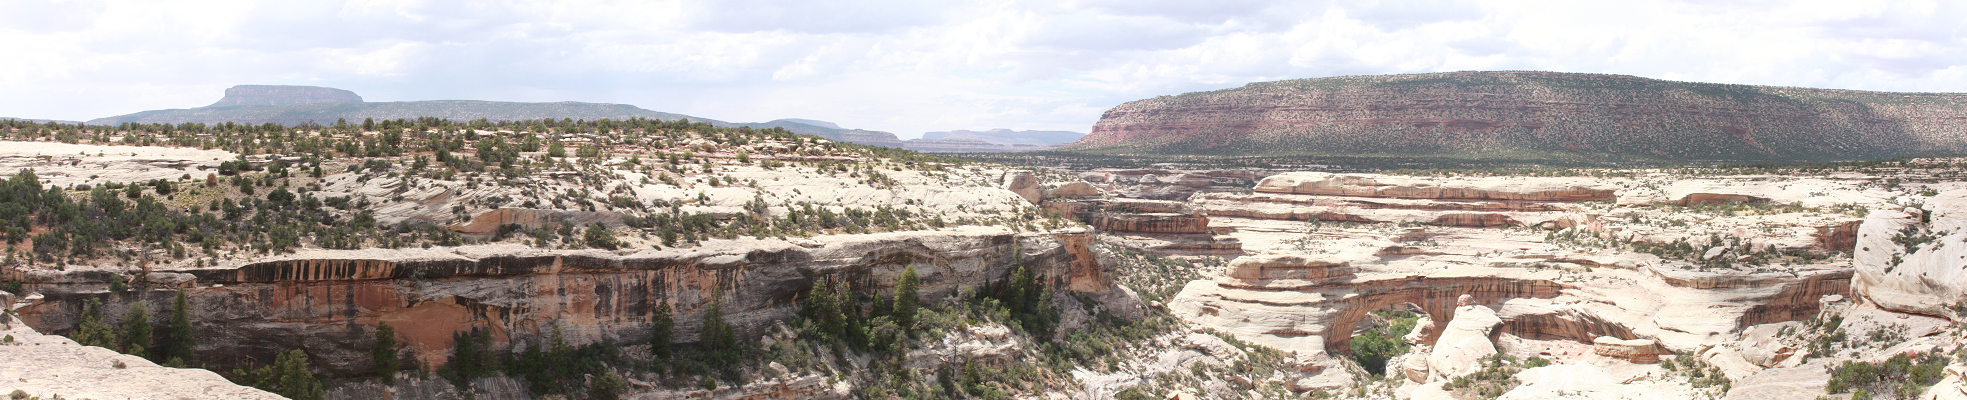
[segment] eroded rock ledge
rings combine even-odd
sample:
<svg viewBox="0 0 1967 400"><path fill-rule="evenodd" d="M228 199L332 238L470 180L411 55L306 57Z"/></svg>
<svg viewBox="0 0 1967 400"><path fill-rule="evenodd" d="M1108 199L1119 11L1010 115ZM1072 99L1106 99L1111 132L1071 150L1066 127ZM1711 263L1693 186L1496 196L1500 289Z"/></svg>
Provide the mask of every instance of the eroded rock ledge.
<svg viewBox="0 0 1967 400"><path fill-rule="evenodd" d="M1020 265L1033 269L1049 286L1085 292L1113 291L1112 261L1087 245L1089 232L1082 230L1022 234L996 227L967 227L953 230L829 236L791 241L769 240L714 241L693 249L613 253L601 251L546 251L511 245L405 250L314 251L237 265L151 274L160 277L175 276L191 296L201 359L191 361L221 368L268 364L278 352L300 347L332 374L354 374L370 368L365 346L378 322L390 322L418 362L428 368L444 363L454 331L490 330L494 349L537 341L557 325L572 343L638 343L647 339L651 312L660 300L674 304L680 341L696 341L702 311L715 300L740 332L754 332L796 313L796 298L823 275L842 278L858 291L886 292L904 268L913 265L921 276L923 298L939 298L1004 277ZM146 301L152 310L166 310L174 291L164 284L123 296L106 292L108 274L97 270L30 273L27 286L48 296L45 302L20 310L27 322L58 333L73 330L86 299L103 299L111 310L125 309L130 301Z"/></svg>

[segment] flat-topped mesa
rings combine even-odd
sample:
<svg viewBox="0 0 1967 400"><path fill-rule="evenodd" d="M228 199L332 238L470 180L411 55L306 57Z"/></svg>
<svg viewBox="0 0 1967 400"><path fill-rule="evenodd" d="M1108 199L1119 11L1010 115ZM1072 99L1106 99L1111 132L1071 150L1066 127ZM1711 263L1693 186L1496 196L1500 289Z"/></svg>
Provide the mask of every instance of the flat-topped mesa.
<svg viewBox="0 0 1967 400"><path fill-rule="evenodd" d="M1265 193L1423 199L1472 199L1570 202L1616 200L1618 188L1589 178L1447 178L1398 176L1367 174L1343 174L1320 172L1292 172L1267 177L1257 184L1253 191Z"/></svg>
<svg viewBox="0 0 1967 400"><path fill-rule="evenodd" d="M363 98L351 91L325 87L273 85L238 85L227 89L223 98L208 107L253 106L273 106L330 103L363 103Z"/></svg>

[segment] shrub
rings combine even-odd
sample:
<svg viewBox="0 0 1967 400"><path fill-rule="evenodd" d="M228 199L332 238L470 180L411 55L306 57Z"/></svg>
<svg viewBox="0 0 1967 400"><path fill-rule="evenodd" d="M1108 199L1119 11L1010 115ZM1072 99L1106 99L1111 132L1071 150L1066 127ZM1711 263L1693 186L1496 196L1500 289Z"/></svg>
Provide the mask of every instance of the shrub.
<svg viewBox="0 0 1967 400"><path fill-rule="evenodd" d="M1371 329L1366 332L1352 338L1350 346L1352 358L1373 375L1385 375L1387 361L1391 358L1407 352L1410 346L1401 339L1405 333L1412 330L1418 319L1418 315L1410 311L1376 312L1374 314L1389 320L1389 324Z"/></svg>
<svg viewBox="0 0 1967 400"><path fill-rule="evenodd" d="M622 394L626 389L626 385L623 379L619 376L612 372L608 372L595 376L590 384L588 392L591 399L598 400L619 400Z"/></svg>
<svg viewBox="0 0 1967 400"><path fill-rule="evenodd" d="M1853 361L1846 361L1829 371L1832 376L1825 386L1826 393L1853 393L1853 399L1861 392L1868 397L1881 394L1890 394L1898 398L1912 398L1940 380L1948 359L1942 352L1936 350L1925 353L1898 354L1879 364Z"/></svg>

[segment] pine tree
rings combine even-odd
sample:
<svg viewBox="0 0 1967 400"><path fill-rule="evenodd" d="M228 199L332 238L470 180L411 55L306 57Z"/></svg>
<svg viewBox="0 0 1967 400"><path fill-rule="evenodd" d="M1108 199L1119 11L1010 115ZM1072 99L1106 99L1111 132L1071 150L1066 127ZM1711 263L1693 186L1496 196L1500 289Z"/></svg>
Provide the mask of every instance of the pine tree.
<svg viewBox="0 0 1967 400"><path fill-rule="evenodd" d="M103 309L103 304L101 300L92 298L87 300L81 317L81 321L72 337L79 345L112 348L116 348L116 331L104 322Z"/></svg>
<svg viewBox="0 0 1967 400"><path fill-rule="evenodd" d="M700 343L709 351L711 364L730 371L735 369L739 360L741 353L734 329L724 318L722 314L720 298L714 298L712 302L702 313L702 330ZM717 297L721 295L712 295Z"/></svg>
<svg viewBox="0 0 1967 400"><path fill-rule="evenodd" d="M897 282L892 314L896 323L905 330L913 328L915 319L919 305L919 278L913 265L908 265Z"/></svg>
<svg viewBox="0 0 1967 400"><path fill-rule="evenodd" d="M382 377L384 384L393 384L393 378L399 367L399 353L396 336L393 328L385 322L380 322L375 333L375 343L372 349L372 360L378 374Z"/></svg>
<svg viewBox="0 0 1967 400"><path fill-rule="evenodd" d="M273 366L262 368L258 373L257 382L254 386L294 400L322 400L324 389L322 383L308 369L309 359L302 350L296 349L280 355Z"/></svg>
<svg viewBox="0 0 1967 400"><path fill-rule="evenodd" d="M653 367L660 371L671 360L674 337L674 328L673 311L667 300L662 300L655 309L652 326L651 349L655 364Z"/></svg>
<svg viewBox="0 0 1967 400"><path fill-rule="evenodd" d="M182 363L193 358L196 345L196 338L189 316L188 298L184 290L179 290L174 301L173 311L166 334L164 348L159 358L168 360L175 359Z"/></svg>
<svg viewBox="0 0 1967 400"><path fill-rule="evenodd" d="M806 318L814 322L822 335L832 339L849 339L848 335L852 333L850 315L853 306L851 295L844 290L841 282L830 276L821 278L809 291L802 305L802 312L806 313Z"/></svg>
<svg viewBox="0 0 1967 400"><path fill-rule="evenodd" d="M152 345L152 327L149 319L147 306L142 301L133 302L123 317L118 328L120 332L117 343L119 351L128 354L147 358L148 350Z"/></svg>

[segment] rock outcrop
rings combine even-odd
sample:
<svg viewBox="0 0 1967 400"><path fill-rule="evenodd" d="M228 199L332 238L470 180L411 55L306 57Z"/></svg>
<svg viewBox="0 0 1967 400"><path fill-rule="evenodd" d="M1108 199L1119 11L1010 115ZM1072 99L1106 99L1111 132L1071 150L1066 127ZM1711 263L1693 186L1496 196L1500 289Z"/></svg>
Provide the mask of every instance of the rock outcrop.
<svg viewBox="0 0 1967 400"><path fill-rule="evenodd" d="M576 226L586 226L594 224L601 224L605 226L619 226L624 218L621 213L521 208L499 208L474 215L470 221L462 225L455 225L447 228L461 233L478 235L491 234L506 225L516 225L527 228L536 229L552 224L570 224Z"/></svg>
<svg viewBox="0 0 1967 400"><path fill-rule="evenodd" d="M1095 169L1078 174L1081 179L1100 187L1106 192L1125 198L1183 201L1200 192L1244 191L1248 189L1259 180L1274 172L1252 169L1218 170L1108 169Z"/></svg>
<svg viewBox="0 0 1967 400"><path fill-rule="evenodd" d="M237 159L238 154L222 150L205 150L190 148L178 148L86 145L51 142L7 142L0 146L0 171L12 173L31 168L41 182L62 187L78 185L98 185L108 182L140 182L158 179L175 181L187 175L202 180L209 174L215 173L220 163Z"/></svg>
<svg viewBox="0 0 1967 400"><path fill-rule="evenodd" d="M1446 325L1426 359L1430 380L1448 380L1469 375L1481 369L1481 358L1498 353L1490 335L1503 322L1490 307L1471 303L1472 296L1463 295L1459 300L1452 320Z"/></svg>
<svg viewBox="0 0 1967 400"><path fill-rule="evenodd" d="M1967 255L1967 189L1941 192L1925 202L1924 208L1912 207L1873 210L1859 228L1852 292L1862 299L1888 310L1967 321L1967 262L1961 262Z"/></svg>
<svg viewBox="0 0 1967 400"><path fill-rule="evenodd" d="M1320 155L1463 158L1586 161L1637 160L1808 160L1870 158L1967 152L1967 142L1949 122L1967 113L1967 95L1952 93L1896 93L1679 82L1613 75L1520 71L1336 77L1252 83L1240 88L1166 96L1126 103L1107 111L1088 135L1067 150L1118 150L1166 154Z"/></svg>
<svg viewBox="0 0 1967 400"><path fill-rule="evenodd" d="M1646 364L1659 363L1659 356L1655 341L1648 339L1638 339L1624 340L1608 336L1601 336L1593 340L1594 351L1597 355L1620 359L1635 363Z"/></svg>
<svg viewBox="0 0 1967 400"><path fill-rule="evenodd" d="M0 323L0 360L0 393L20 393L44 399L61 398L82 399L86 398L201 399L223 400L242 399L280 400L285 398L259 389L236 385L218 374L204 369L162 367L140 357L122 354L101 347L83 346L65 337L42 334L22 323Z"/></svg>
<svg viewBox="0 0 1967 400"><path fill-rule="evenodd" d="M1045 190L1031 173L1027 171L1012 171L1006 173L1003 178L1002 188L1012 192L1034 205L1043 203Z"/></svg>
<svg viewBox="0 0 1967 400"><path fill-rule="evenodd" d="M1059 211L1080 220L1097 229L1127 232L1148 233L1203 234L1209 233L1208 217L1185 203L1166 201L1122 199L1101 200L1052 201L1047 204L1048 208Z"/></svg>

